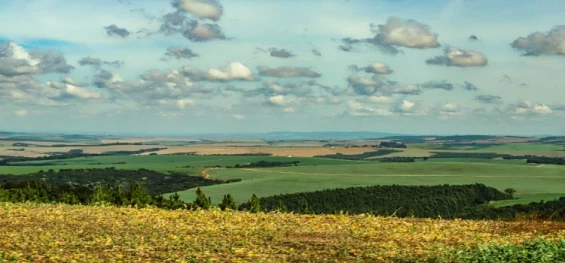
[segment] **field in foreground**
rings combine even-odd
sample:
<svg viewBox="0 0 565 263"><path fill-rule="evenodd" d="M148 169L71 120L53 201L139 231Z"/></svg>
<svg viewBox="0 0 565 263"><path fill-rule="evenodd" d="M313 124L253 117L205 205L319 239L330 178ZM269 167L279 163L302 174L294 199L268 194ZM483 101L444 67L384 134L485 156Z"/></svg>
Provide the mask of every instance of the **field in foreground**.
<svg viewBox="0 0 565 263"><path fill-rule="evenodd" d="M0 261L36 262L40 261L59 262L85 261L92 262L204 262L208 261L217 262L373 262L407 260L422 261L429 259L446 262L455 251L464 252L477 246L515 244L542 239L549 241L565 236L565 223L422 220L374 217L362 215L358 216L333 215L321 216L284 214L253 214L238 212L200 211L175 211L106 207L93 207L58 205L12 204L0 203Z"/></svg>

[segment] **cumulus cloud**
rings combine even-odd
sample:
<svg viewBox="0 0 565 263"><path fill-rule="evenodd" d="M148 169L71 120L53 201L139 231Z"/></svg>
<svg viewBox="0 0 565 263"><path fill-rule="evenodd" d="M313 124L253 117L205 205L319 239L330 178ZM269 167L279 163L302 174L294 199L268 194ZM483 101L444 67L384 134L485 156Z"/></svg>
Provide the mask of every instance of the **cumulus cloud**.
<svg viewBox="0 0 565 263"><path fill-rule="evenodd" d="M476 100L482 103L489 104L502 104L502 97L494 95L479 95L475 97L475 101Z"/></svg>
<svg viewBox="0 0 565 263"><path fill-rule="evenodd" d="M84 57L79 60L78 64L82 66L92 66L96 68L99 68L103 66L103 65L107 65L116 68L120 68L124 65L123 61L114 60L116 61L104 61L101 59L88 56L89 57Z"/></svg>
<svg viewBox="0 0 565 263"><path fill-rule="evenodd" d="M246 117L245 115L237 114L233 114L232 117L238 120L242 120L246 118Z"/></svg>
<svg viewBox="0 0 565 263"><path fill-rule="evenodd" d="M274 95L276 96L272 96L267 99L268 104L272 105L273 106L283 106L287 104L288 103L283 95Z"/></svg>
<svg viewBox="0 0 565 263"><path fill-rule="evenodd" d="M185 59L191 59L199 56L199 55L188 48L176 47L169 47L161 60L166 61L173 59L178 59L176 60Z"/></svg>
<svg viewBox="0 0 565 263"><path fill-rule="evenodd" d="M269 49L270 55L271 57L284 58L289 58L294 56L291 51L285 49L271 48Z"/></svg>
<svg viewBox="0 0 565 263"><path fill-rule="evenodd" d="M201 71L190 66L183 67L183 74L189 78L194 81L201 81L205 80L207 81L226 82L238 80L245 81L245 80L249 81L254 80L254 76L250 69L240 62L231 62L224 66L217 69L214 68L210 69L206 72Z"/></svg>
<svg viewBox="0 0 565 263"><path fill-rule="evenodd" d="M113 24L105 27L104 28L106 31L107 35L112 36L119 36L123 38L124 38L128 37L131 33L125 28L119 28L117 25Z"/></svg>
<svg viewBox="0 0 565 263"><path fill-rule="evenodd" d="M184 31L183 36L192 41L200 42L204 42L213 40L217 39L221 40L226 38L221 29L219 25L213 24L195 24L194 26Z"/></svg>
<svg viewBox="0 0 565 263"><path fill-rule="evenodd" d="M313 78L317 78L321 77L321 74L310 69L306 67L286 67L286 66L275 68L271 68L267 66L258 66L259 75L263 76L281 78L293 78L298 77Z"/></svg>
<svg viewBox="0 0 565 263"><path fill-rule="evenodd" d="M426 115L427 113L427 108L424 107L423 104L414 102L407 100L402 100L401 102L394 107L393 107L392 111L403 115Z"/></svg>
<svg viewBox="0 0 565 263"><path fill-rule="evenodd" d="M23 109L19 110L14 111L14 114L19 117L23 117L27 116L28 113L27 110Z"/></svg>
<svg viewBox="0 0 565 263"><path fill-rule="evenodd" d="M182 12L186 12L191 14L199 19L207 19L215 21L219 20L223 14L223 8L221 4L217 1L213 0L173 0L173 6Z"/></svg>
<svg viewBox="0 0 565 263"><path fill-rule="evenodd" d="M61 93L58 98L62 99L75 98L83 99L87 100L100 99L102 96L101 92L91 91L85 87L82 87L71 79L65 79L61 82L52 81L47 83L53 88ZM77 85L70 84L69 82L76 84Z"/></svg>
<svg viewBox="0 0 565 263"><path fill-rule="evenodd" d="M378 93L388 95L396 94L413 95L417 95L421 93L421 88L416 85L400 85L398 82L385 80L378 75L374 75L371 77L360 76L356 75L352 75L347 78L348 86L355 94L360 95L365 95L370 96Z"/></svg>
<svg viewBox="0 0 565 263"><path fill-rule="evenodd" d="M445 116L455 116L460 115L459 105L452 103L448 103L443 105L440 108L440 115Z"/></svg>
<svg viewBox="0 0 565 263"><path fill-rule="evenodd" d="M162 23L159 32L160 32L166 35L181 34L186 38L194 42L205 42L215 40L222 40L226 38L220 26L216 24L206 23L201 23L196 20L188 18L184 12L174 12L166 14L162 18Z"/></svg>
<svg viewBox="0 0 565 263"><path fill-rule="evenodd" d="M454 84L450 83L446 81L430 81L419 85L423 88L426 89L441 89L445 90L450 91L454 89Z"/></svg>
<svg viewBox="0 0 565 263"><path fill-rule="evenodd" d="M45 51L33 50L29 52L14 42L6 42L0 45L0 74L6 76L30 75L34 74L55 73L69 73L74 67L68 64L67 63L63 53L52 50Z"/></svg>
<svg viewBox="0 0 565 263"><path fill-rule="evenodd" d="M313 49L311 50L312 54L313 54L317 56L322 56L322 53L320 51L316 49Z"/></svg>
<svg viewBox="0 0 565 263"><path fill-rule="evenodd" d="M194 103L195 102L191 99L187 98L184 98L176 100L176 104L179 109L184 109L189 106L192 106Z"/></svg>
<svg viewBox="0 0 565 263"><path fill-rule="evenodd" d="M465 90L472 91L477 91L480 89L477 86L467 81L465 81L463 87Z"/></svg>
<svg viewBox="0 0 565 263"><path fill-rule="evenodd" d="M347 109L346 113L351 116L389 116L394 115L394 113L387 109L372 107L364 104L358 101L348 101L347 105Z"/></svg>
<svg viewBox="0 0 565 263"><path fill-rule="evenodd" d="M388 96L373 95L371 96L365 97L363 100L364 102L374 104L390 104L394 102L394 100L392 97Z"/></svg>
<svg viewBox="0 0 565 263"><path fill-rule="evenodd" d="M312 88L308 85L303 83L281 83L269 80L263 82L259 88L250 90L246 89L233 89L243 93L248 96L255 96L262 95L266 96L283 95L292 95L304 97L312 94L313 92Z"/></svg>
<svg viewBox="0 0 565 263"><path fill-rule="evenodd" d="M462 67L469 67L486 66L488 63L488 61L484 54L477 51L470 50L466 50L455 48L451 48L449 47L444 50L444 56L437 56L426 60L426 63L432 65L440 65Z"/></svg>
<svg viewBox="0 0 565 263"><path fill-rule="evenodd" d="M549 115L553 113L552 109L548 106L540 103L532 103L526 100L524 100L512 105L509 105L509 113L517 115Z"/></svg>
<svg viewBox="0 0 565 263"><path fill-rule="evenodd" d="M134 79L128 80L124 80L117 74L106 70L102 70L93 76L93 85L101 89L110 94L112 99L116 101L127 101L132 102L144 107L148 107L157 106L183 110L195 104L194 99L197 98L208 99L221 93L219 87L196 83L193 83L190 78L186 76L184 70L171 70L165 71L153 69L155 70L150 70Z"/></svg>
<svg viewBox="0 0 565 263"><path fill-rule="evenodd" d="M524 55L528 56L551 55L565 55L565 25L561 25L555 27L548 32L545 33L537 32L531 34L526 37L520 37L515 40L511 45L513 48L523 52Z"/></svg>
<svg viewBox="0 0 565 263"><path fill-rule="evenodd" d="M379 74L386 75L393 73L389 66L384 63L378 62L374 62L367 66L361 68L356 65L352 65L348 67L348 69L354 72L358 72L363 71L367 73Z"/></svg>
<svg viewBox="0 0 565 263"><path fill-rule="evenodd" d="M432 48L436 48L440 46L437 34L431 32L430 27L413 19L403 19L396 17L390 17L386 24L382 24L377 26L372 25L371 28L376 34L373 38L365 39L354 39L348 38L342 39L343 45L340 46L340 50L347 51L351 50L353 45L358 44L368 44L377 48L384 53L395 54L401 52L395 47L419 48L417 49Z"/></svg>
<svg viewBox="0 0 565 263"><path fill-rule="evenodd" d="M287 113L292 113L297 111L292 107L287 107L282 110Z"/></svg>

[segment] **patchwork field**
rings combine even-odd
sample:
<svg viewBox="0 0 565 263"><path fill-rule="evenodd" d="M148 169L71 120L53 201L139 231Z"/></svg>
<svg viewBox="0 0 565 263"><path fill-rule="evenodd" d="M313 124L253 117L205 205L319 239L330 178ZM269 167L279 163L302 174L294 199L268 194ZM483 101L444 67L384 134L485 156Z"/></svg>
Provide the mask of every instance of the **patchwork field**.
<svg viewBox="0 0 565 263"><path fill-rule="evenodd" d="M565 195L565 166L528 164L521 160L469 159L432 159L410 163L383 163L369 160L363 161L312 158L251 156L189 156L174 155L166 156L159 155L155 156L119 156L91 157L60 160L25 162L25 166L0 166L0 174L22 174L44 170L115 167L119 169L146 169L164 172L172 171L195 175L203 175L202 171L209 166L231 166L261 161L279 162L300 161L299 166L271 168L228 169L224 168L206 170L211 179L244 179L241 182L204 187L204 191L215 203L220 202L224 194L231 193L237 202L246 202L253 193L259 196L269 196L277 194L302 192L344 187L399 184L408 185L461 184L481 183L501 189L512 188L517 189L516 200L502 201L499 205L554 199ZM184 201L191 201L195 199L194 189L178 193Z"/></svg>

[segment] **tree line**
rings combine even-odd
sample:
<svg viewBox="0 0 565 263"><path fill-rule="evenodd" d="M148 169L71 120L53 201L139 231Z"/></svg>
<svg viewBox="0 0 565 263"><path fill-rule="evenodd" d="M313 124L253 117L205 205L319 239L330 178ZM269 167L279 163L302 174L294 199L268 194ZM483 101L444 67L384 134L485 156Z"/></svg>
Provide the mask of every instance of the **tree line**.
<svg viewBox="0 0 565 263"><path fill-rule="evenodd" d="M330 155L322 155L314 156L317 158L340 159L347 160L362 160L367 158L374 157L382 156L398 152L402 152L398 150L386 149L379 149L381 150L370 152L366 152L361 154L347 155L346 155L339 153L334 154Z"/></svg>
<svg viewBox="0 0 565 263"><path fill-rule="evenodd" d="M32 181L39 181L47 184L56 186L67 185L71 187L86 187L91 189L101 185L114 185L124 188L132 182L137 182L146 189L149 194L154 195L186 190L186 189L241 181L240 179L222 180L206 179L200 176L191 176L174 172L162 173L145 169L131 170L124 170L112 168L94 169L60 169L58 172L52 169L45 171L21 175L0 175L0 184L10 186Z"/></svg>
<svg viewBox="0 0 565 263"><path fill-rule="evenodd" d="M267 161L261 160L261 161L249 163L250 164L237 164L233 166L226 166L226 168L257 168L276 167L280 167L297 166L301 162L299 161L291 161L287 162L273 161Z"/></svg>
<svg viewBox="0 0 565 263"><path fill-rule="evenodd" d="M453 185L419 186L390 185L384 186L357 187L338 189L331 189L312 192L278 195L260 198L260 206L266 211L282 210L297 213L332 214L343 212L351 214L358 214L365 213L382 216L389 216L393 214L400 217L430 217L455 218L469 208L485 204L491 201L505 200L513 198L510 194L498 191L497 189L480 184L472 185ZM241 211L247 209L252 205L249 203L240 204Z"/></svg>

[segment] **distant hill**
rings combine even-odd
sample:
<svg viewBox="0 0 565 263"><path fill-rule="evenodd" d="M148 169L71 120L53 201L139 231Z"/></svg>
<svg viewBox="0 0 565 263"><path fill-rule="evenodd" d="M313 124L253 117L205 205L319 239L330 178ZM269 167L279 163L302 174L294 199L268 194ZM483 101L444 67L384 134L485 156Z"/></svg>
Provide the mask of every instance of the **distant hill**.
<svg viewBox="0 0 565 263"><path fill-rule="evenodd" d="M297 132L282 131L278 132L258 133L229 133L195 134L189 134L182 137L195 138L244 138L253 139L276 140L351 140L372 139L376 139L400 135L400 134L376 132L346 132L348 131L340 132Z"/></svg>

